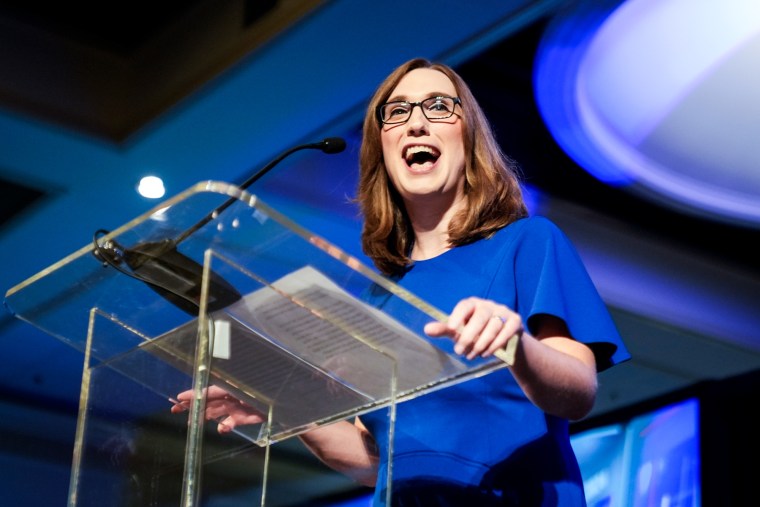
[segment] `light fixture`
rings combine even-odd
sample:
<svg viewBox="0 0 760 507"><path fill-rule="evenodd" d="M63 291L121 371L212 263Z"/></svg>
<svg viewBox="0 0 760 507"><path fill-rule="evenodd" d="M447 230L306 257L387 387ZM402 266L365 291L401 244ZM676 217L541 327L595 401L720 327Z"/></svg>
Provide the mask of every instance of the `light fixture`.
<svg viewBox="0 0 760 507"><path fill-rule="evenodd" d="M760 3L755 0L592 0L582 0L550 21L537 55L534 82L539 109L550 131L563 149L586 170L606 183L621 186L671 207L695 214L760 227L760 85Z"/></svg>
<svg viewBox="0 0 760 507"><path fill-rule="evenodd" d="M154 176L146 176L140 179L137 189L138 193L145 198L156 199L163 197L165 194L165 189L163 181L161 178Z"/></svg>

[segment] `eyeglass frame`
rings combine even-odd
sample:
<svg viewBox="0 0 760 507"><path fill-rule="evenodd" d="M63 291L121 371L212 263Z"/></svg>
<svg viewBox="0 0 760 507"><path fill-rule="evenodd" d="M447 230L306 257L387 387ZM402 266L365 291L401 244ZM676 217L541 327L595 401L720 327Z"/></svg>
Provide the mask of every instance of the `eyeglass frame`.
<svg viewBox="0 0 760 507"><path fill-rule="evenodd" d="M375 111L377 119L380 125L398 125L406 123L411 119L414 107L419 106L422 113L425 118L430 121L435 121L448 119L455 115L459 116L459 114L454 111L456 105L462 106L461 98L442 95L433 96L417 102L411 102L404 100L392 101L386 102L377 106ZM454 107L452 107L451 114L447 116L434 118L429 118L425 112L425 110L422 106L423 103L432 99L451 99L454 103ZM409 115L404 121L387 122L382 119L382 109L391 104L407 104L410 106Z"/></svg>

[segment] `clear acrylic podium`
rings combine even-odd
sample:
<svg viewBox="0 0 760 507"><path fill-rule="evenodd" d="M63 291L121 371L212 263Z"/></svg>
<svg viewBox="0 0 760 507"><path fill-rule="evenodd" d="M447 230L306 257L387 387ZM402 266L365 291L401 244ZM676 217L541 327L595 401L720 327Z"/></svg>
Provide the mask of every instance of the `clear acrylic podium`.
<svg viewBox="0 0 760 507"><path fill-rule="evenodd" d="M448 352L421 332L423 324L446 316L315 234L309 232L247 192L228 183L208 181L196 185L113 231L100 231L89 244L6 292L6 305L17 316L83 352L84 368L69 496L69 506L211 506L238 488L250 488L249 505L297 505L300 493L292 478L309 475L297 469L315 464L303 454L275 472L270 465L279 448L308 430L376 410L387 410L392 434L396 404L505 366L501 359L467 361ZM229 392L231 401L262 414L264 422L237 427L231 435L217 435L217 421L205 421L205 389L213 384ZM402 311L389 315L362 302L370 289L400 300ZM176 394L189 390L195 395L188 411L181 415L169 413Z"/></svg>

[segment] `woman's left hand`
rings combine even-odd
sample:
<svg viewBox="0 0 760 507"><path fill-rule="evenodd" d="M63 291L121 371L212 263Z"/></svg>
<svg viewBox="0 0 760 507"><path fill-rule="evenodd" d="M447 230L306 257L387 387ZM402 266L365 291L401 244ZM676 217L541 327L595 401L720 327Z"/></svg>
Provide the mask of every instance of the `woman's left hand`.
<svg viewBox="0 0 760 507"><path fill-rule="evenodd" d="M490 300L473 297L462 300L456 305L446 322L432 322L425 325L424 332L432 337L451 337L455 343L454 352L463 355L472 360L477 356L486 357L492 356L498 349L504 349L510 339L519 339L524 330L522 318L508 307Z"/></svg>

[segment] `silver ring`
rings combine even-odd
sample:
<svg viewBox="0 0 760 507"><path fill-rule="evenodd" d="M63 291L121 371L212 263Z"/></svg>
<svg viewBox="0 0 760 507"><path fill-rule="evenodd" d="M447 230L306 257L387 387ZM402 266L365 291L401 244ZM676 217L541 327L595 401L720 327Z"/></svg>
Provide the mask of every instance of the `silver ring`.
<svg viewBox="0 0 760 507"><path fill-rule="evenodd" d="M506 318L496 315L492 315L492 317L491 318L499 320L503 326L506 322Z"/></svg>

